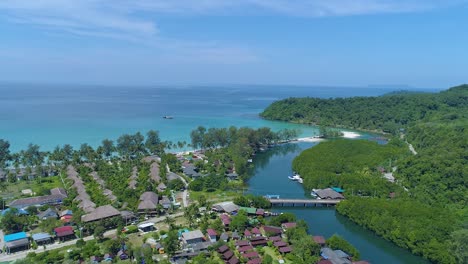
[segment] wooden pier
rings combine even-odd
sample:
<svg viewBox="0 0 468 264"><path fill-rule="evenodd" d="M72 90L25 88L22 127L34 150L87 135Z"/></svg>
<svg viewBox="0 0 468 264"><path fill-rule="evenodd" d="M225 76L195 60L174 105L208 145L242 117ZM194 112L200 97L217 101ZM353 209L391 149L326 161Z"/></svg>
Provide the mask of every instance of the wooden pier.
<svg viewBox="0 0 468 264"><path fill-rule="evenodd" d="M342 200L328 199L268 199L272 205L272 206L281 207L288 207L286 206L295 207L312 207L333 206L339 203Z"/></svg>

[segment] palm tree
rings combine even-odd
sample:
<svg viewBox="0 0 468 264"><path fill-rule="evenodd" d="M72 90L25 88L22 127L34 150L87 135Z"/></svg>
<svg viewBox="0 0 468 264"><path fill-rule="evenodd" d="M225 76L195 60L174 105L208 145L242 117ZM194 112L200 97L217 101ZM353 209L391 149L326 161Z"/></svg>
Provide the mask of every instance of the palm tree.
<svg viewBox="0 0 468 264"><path fill-rule="evenodd" d="M175 226L174 227L175 221L172 217L168 216L167 215L164 221L164 223L166 223L169 227L171 231Z"/></svg>

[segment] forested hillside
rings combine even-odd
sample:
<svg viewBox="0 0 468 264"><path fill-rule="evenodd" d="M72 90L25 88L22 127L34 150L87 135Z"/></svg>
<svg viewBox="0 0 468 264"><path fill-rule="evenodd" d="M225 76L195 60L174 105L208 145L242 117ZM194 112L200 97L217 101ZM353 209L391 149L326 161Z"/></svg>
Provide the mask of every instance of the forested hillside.
<svg viewBox="0 0 468 264"><path fill-rule="evenodd" d="M293 167L295 171L299 172L304 179L304 189L309 190L316 188L326 188L332 186L339 186L345 189L348 193L352 193L363 196L369 196L388 197L390 192L399 192L403 190L400 186L391 183L384 178L379 169L391 170L392 161L394 162L399 156L409 155L407 148L398 142L400 140L395 139L392 144L380 145L375 142L360 140L340 140L323 142L318 145L303 152L293 160Z"/></svg>
<svg viewBox="0 0 468 264"><path fill-rule="evenodd" d="M458 112L456 108L467 105L468 95L467 96L468 85L462 85L438 94L422 93L406 93L388 94L384 96L376 97L363 97L341 98L326 99L314 98L289 98L275 102L266 108L260 115L264 119L314 124L324 126L341 127L382 131L396 134L401 128L407 127L415 122L435 115L448 120L452 118L460 118L463 114Z"/></svg>
<svg viewBox="0 0 468 264"><path fill-rule="evenodd" d="M468 255L463 246L468 235L468 211L467 207L468 179L468 85L463 85L435 94L392 94L379 97L363 97L339 99L291 98L274 103L261 114L264 118L306 123L390 132L396 136L388 146L379 146L359 141L345 143L341 140L322 143L315 147L302 153L294 162L294 166L305 178L305 187L309 189L337 185L346 189L345 197L350 198L338 205L337 210L359 224L394 242L399 245L436 263L466 263ZM375 178L377 167L386 167L390 159L396 168L394 174L398 184L391 185ZM395 151L401 145L399 138L412 144L417 151L416 155ZM391 200L386 193L393 190L398 194ZM406 188L403 192L399 186Z"/></svg>

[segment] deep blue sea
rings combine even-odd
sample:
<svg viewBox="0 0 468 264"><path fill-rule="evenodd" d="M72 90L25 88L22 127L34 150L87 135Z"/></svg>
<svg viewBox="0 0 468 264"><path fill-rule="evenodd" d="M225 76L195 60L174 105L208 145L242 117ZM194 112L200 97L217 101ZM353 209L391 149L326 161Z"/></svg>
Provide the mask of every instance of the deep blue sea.
<svg viewBox="0 0 468 264"><path fill-rule="evenodd" d="M284 128L300 128L303 136L313 136L317 131L315 127L262 120L257 115L272 102L283 98L306 96L323 98L380 95L393 90L393 88L325 87L279 86L249 86L245 85L219 86L151 86L145 87L113 86L43 85L15 84L0 83L0 138L8 140L13 151L24 149L30 142L40 145L42 150L52 150L56 145L70 144L76 148L82 143L88 143L96 147L104 138L115 139L123 133L145 132L151 129L158 130L163 140L190 142L189 133L199 125L209 127L246 126L255 128L265 126L276 130ZM172 115L174 119L162 119L166 115Z"/></svg>

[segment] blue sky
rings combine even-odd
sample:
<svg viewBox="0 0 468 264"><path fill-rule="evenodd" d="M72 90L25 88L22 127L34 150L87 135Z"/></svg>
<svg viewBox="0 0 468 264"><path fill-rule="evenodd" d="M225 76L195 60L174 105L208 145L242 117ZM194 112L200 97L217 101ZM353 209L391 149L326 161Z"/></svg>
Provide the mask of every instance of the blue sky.
<svg viewBox="0 0 468 264"><path fill-rule="evenodd" d="M468 76L468 0L240 0L0 0L0 80L7 81L66 83L135 84L141 85L160 84L279 84L353 86L380 85L407 85L423 88L443 88L467 82Z"/></svg>

